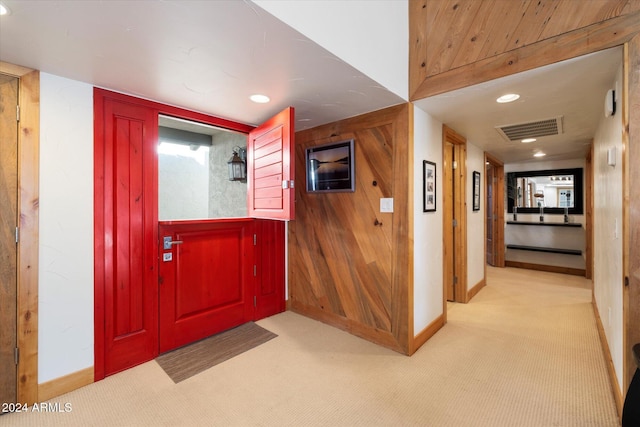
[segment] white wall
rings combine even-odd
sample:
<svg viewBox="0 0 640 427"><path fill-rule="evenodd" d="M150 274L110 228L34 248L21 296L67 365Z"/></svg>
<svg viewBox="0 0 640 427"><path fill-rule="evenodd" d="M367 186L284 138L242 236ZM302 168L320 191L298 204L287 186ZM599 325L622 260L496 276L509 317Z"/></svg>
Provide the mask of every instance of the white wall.
<svg viewBox="0 0 640 427"><path fill-rule="evenodd" d="M614 116L607 118L601 117L594 139L594 156L593 160L594 174L594 257L594 295L602 322L617 376L618 384L622 386L623 364L623 316L622 249L622 220L623 204L622 185L623 181L622 168L622 134L623 133L621 107ZM616 167L607 165L607 151L610 147L616 149ZM616 94L621 94L622 65L616 75L616 82L611 82L611 88L615 86ZM618 108L622 102L618 97Z"/></svg>
<svg viewBox="0 0 640 427"><path fill-rule="evenodd" d="M361 0L339 1L313 0L252 0L259 6L382 85L404 99L408 101L408 46L408 0Z"/></svg>
<svg viewBox="0 0 640 427"><path fill-rule="evenodd" d="M93 293L94 289L93 226L93 88L89 85L44 73L40 73L40 80L40 183L39 224L38 380L39 384L92 366L94 362L94 344Z"/></svg>
<svg viewBox="0 0 640 427"><path fill-rule="evenodd" d="M485 229L485 207L486 203L485 196L485 190L486 170L483 150L467 141L467 158L466 162L467 170L466 185L467 197L467 291L472 288L485 278L485 260L486 252ZM473 212L473 171L480 172L480 210Z"/></svg>
<svg viewBox="0 0 640 427"><path fill-rule="evenodd" d="M443 314L443 253L442 249L443 235L442 226L443 222L442 209L443 204L442 167L442 123L436 120L415 106L414 111L414 214L414 233L413 237L414 245L414 335L417 335L439 316ZM423 212L423 177L423 159L436 163L436 212Z"/></svg>

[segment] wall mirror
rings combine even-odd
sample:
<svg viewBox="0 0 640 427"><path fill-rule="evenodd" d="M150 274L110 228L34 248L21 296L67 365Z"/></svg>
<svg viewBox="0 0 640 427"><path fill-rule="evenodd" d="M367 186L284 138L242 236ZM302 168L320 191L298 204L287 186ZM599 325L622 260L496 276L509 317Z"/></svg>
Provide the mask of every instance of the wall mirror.
<svg viewBox="0 0 640 427"><path fill-rule="evenodd" d="M544 207L544 213L555 214L564 214L566 207L569 214L583 214L583 169L578 167L573 169L561 169L513 172L507 173L507 194L508 212L512 213L515 205L518 213L540 213L540 207Z"/></svg>

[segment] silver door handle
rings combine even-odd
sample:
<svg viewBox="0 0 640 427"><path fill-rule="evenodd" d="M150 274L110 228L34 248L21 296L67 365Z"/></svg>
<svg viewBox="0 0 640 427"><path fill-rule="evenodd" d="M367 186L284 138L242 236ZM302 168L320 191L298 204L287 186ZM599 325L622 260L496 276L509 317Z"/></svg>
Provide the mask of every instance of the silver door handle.
<svg viewBox="0 0 640 427"><path fill-rule="evenodd" d="M180 240L173 241L171 236L164 236L163 239L163 249L165 250L169 250L173 247L171 246L177 244L181 244L184 242Z"/></svg>

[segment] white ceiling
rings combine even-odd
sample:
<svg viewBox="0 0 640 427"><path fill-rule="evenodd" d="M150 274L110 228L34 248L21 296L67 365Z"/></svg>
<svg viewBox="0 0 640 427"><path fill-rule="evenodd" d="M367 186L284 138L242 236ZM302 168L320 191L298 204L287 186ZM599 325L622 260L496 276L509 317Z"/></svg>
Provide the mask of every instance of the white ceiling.
<svg viewBox="0 0 640 427"><path fill-rule="evenodd" d="M202 1L183 0L149 1L35 1L2 0L12 13L0 18L0 60L118 91L256 126L287 106L296 108L296 129L301 130L404 102L402 99L249 1L232 0ZM269 104L256 104L247 99L253 93L264 93L272 99Z"/></svg>
<svg viewBox="0 0 640 427"><path fill-rule="evenodd" d="M402 98L386 89L359 71L247 0L195 1L191 0L139 1L38 1L0 0L10 8L11 15L0 17L0 60L118 91L256 126L289 105L296 108L296 130L302 130L405 102ZM540 149L547 153L546 160L583 157L602 114L605 94L612 86L622 55L620 49L613 49L419 101L418 106L466 137L472 143L502 159L506 163L532 160L532 151ZM495 126L550 118L563 115L565 133L558 137L545 137L532 144L508 143L497 134ZM494 99L506 92L518 92L522 97L512 104L497 104ZM268 104L255 104L247 98L254 93L266 93L273 100Z"/></svg>
<svg viewBox="0 0 640 427"><path fill-rule="evenodd" d="M418 101L416 105L467 138L468 141L508 163L535 161L533 154L538 151L546 153L543 161L584 158L600 121L604 118L604 102L607 91L615 88L615 76L622 62L622 48L618 47L502 78ZM533 143L509 142L501 136L494 127L555 118L562 115L563 131L561 135L540 137ZM506 104L497 104L496 99L505 93L516 93L521 96L517 101Z"/></svg>

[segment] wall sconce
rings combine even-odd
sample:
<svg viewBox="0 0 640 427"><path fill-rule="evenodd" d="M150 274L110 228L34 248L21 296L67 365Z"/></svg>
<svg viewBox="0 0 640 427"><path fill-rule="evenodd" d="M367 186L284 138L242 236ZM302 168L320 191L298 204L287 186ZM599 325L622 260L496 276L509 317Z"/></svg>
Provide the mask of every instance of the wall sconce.
<svg viewBox="0 0 640 427"><path fill-rule="evenodd" d="M229 172L229 181L246 181L246 149L238 147L233 148L233 155L227 163Z"/></svg>

